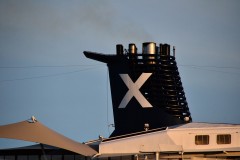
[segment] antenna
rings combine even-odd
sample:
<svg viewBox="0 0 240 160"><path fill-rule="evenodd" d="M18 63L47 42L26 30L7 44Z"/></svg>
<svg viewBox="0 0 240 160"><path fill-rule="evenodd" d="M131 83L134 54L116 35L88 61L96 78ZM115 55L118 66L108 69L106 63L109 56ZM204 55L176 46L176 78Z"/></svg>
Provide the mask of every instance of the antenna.
<svg viewBox="0 0 240 160"><path fill-rule="evenodd" d="M175 58L175 46L173 46L173 55Z"/></svg>

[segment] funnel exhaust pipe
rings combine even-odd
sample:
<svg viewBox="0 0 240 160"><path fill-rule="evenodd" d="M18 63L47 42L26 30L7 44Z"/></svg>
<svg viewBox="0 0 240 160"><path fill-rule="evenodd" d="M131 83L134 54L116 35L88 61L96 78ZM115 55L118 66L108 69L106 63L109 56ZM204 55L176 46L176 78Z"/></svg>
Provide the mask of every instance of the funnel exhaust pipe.
<svg viewBox="0 0 240 160"><path fill-rule="evenodd" d="M116 47L116 51L117 55L123 55L123 45L121 44L117 44Z"/></svg>
<svg viewBox="0 0 240 160"><path fill-rule="evenodd" d="M156 52L156 43L152 42L146 42L142 44L142 51L143 57L147 62L149 64L155 64Z"/></svg>

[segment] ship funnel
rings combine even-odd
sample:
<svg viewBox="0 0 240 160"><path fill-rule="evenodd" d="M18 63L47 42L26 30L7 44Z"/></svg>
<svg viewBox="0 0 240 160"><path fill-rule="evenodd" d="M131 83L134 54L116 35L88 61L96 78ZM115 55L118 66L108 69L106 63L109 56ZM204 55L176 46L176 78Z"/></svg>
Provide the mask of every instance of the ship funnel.
<svg viewBox="0 0 240 160"><path fill-rule="evenodd" d="M191 122L192 120L185 95L175 58L176 57L170 55L170 44L161 44L158 48L154 42L146 42L142 44L142 53L138 53L136 45L133 43L128 44L128 50L124 49L123 45L118 44L116 47L117 53L112 55L85 51L84 53L86 57L102 62L107 64L109 71L110 82L112 98L112 105L113 109L115 130L110 137L126 134L147 130L181 124Z"/></svg>

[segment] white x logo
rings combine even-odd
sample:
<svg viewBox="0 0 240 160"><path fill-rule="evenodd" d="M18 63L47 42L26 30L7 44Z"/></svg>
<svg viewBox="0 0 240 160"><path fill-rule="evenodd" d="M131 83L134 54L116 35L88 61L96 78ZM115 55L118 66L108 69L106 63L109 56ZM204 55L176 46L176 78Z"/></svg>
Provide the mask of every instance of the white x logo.
<svg viewBox="0 0 240 160"><path fill-rule="evenodd" d="M145 82L152 74L153 73L142 73L140 77L139 77L135 83L132 81L128 74L120 74L120 76L128 88L129 89L128 91L122 100L119 106L119 108L125 108L129 102L132 98L134 96L143 108L147 108L152 107L152 106L142 94L139 90L141 87Z"/></svg>

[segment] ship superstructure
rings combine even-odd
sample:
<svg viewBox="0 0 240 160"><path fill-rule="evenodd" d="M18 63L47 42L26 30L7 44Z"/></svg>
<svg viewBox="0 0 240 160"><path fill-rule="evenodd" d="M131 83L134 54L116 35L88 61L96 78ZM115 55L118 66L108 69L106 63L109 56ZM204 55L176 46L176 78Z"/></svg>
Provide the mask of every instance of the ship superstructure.
<svg viewBox="0 0 240 160"><path fill-rule="evenodd" d="M72 160L88 159L113 160L171 160L182 159L195 160L202 159L206 160L219 159L221 160L228 159L240 160L240 124L228 124L200 123L192 122L191 115L188 106L175 59L175 48L170 55L170 45L161 43L158 47L155 42L147 42L142 44L142 53L139 53L135 44L131 43L127 50L120 44L116 46L117 53L113 55L103 54L85 51L84 53L87 57L107 64L109 71L112 99L114 117L115 129L109 138L105 138L101 136L97 139L82 143L74 141L50 129L42 124L33 116L29 120L12 124L0 126L0 138L6 138L37 142L39 145L17 148L0 150L0 160Z"/></svg>

